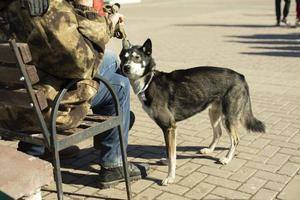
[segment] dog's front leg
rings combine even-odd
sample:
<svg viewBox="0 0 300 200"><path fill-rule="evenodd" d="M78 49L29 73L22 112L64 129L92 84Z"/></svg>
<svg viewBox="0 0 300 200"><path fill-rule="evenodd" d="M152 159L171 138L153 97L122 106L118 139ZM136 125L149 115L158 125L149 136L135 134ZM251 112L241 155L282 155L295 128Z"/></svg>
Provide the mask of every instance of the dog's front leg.
<svg viewBox="0 0 300 200"><path fill-rule="evenodd" d="M170 183L174 183L175 179L176 167L176 126L171 126L173 127L169 128L164 132L165 136L167 152L168 166L168 174L166 178L162 181L162 185L167 185Z"/></svg>

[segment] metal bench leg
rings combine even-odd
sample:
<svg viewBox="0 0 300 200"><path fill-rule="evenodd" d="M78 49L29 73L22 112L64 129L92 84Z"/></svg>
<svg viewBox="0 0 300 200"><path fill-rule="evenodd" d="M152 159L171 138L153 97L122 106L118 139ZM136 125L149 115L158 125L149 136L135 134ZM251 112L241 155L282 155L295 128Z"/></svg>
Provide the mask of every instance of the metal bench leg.
<svg viewBox="0 0 300 200"><path fill-rule="evenodd" d="M57 196L58 200L63 200L63 196L62 183L62 178L61 174L60 165L59 153L57 149L55 148L54 147L52 152L53 158L54 171L55 183L56 181Z"/></svg>
<svg viewBox="0 0 300 200"><path fill-rule="evenodd" d="M130 183L128 167L127 156L126 150L124 142L124 138L122 125L122 119L120 116L121 124L121 125L118 126L119 137L121 150L122 157L123 167L125 178L126 187L127 193L127 198L130 199L132 198Z"/></svg>
<svg viewBox="0 0 300 200"><path fill-rule="evenodd" d="M55 180L56 184L57 198L59 200L63 200L62 180L62 179L60 167L59 150L58 152L57 146L56 133L56 129L54 129L52 130L51 141L51 152L53 157L54 175Z"/></svg>
<svg viewBox="0 0 300 200"><path fill-rule="evenodd" d="M116 116L120 117L119 118L119 122L118 129L119 134L120 146L121 150L123 167L125 179L127 193L127 197L128 199L132 199L131 189L129 176L128 167L127 157L126 148L124 141L123 126L122 113L120 107L119 101L117 96L110 84L104 77L100 76L96 78L104 84L110 92L114 101L115 105Z"/></svg>

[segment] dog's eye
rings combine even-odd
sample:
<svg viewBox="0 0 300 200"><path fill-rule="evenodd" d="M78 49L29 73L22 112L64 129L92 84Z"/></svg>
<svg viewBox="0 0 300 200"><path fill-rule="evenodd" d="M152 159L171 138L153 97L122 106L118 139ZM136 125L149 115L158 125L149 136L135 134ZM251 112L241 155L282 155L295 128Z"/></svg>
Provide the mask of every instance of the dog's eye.
<svg viewBox="0 0 300 200"><path fill-rule="evenodd" d="M139 61L140 57L139 55L135 55L134 57L137 61L138 59Z"/></svg>

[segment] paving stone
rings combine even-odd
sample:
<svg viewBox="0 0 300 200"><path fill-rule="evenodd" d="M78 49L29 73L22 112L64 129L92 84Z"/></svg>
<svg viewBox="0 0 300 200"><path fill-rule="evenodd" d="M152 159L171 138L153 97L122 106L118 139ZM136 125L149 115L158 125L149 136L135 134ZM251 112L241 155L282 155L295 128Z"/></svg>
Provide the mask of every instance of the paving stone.
<svg viewBox="0 0 300 200"><path fill-rule="evenodd" d="M216 168L220 168L222 165L216 163L218 159L215 158L208 155L202 155L198 158L192 159L191 162L202 165L204 165Z"/></svg>
<svg viewBox="0 0 300 200"><path fill-rule="evenodd" d="M264 156L260 156L256 154L251 154L243 152L239 152L236 157L242 159L244 159L260 163L265 163L268 159L268 157Z"/></svg>
<svg viewBox="0 0 300 200"><path fill-rule="evenodd" d="M191 190L186 193L185 196L190 198L193 199L201 199L207 194L214 188L215 188L215 186L210 184L205 183L201 183L197 185Z"/></svg>
<svg viewBox="0 0 300 200"><path fill-rule="evenodd" d="M221 200L222 199L223 200L224 198L225 197L216 196L218 195L209 194L202 199L207 200Z"/></svg>
<svg viewBox="0 0 300 200"><path fill-rule="evenodd" d="M284 164L277 173L280 174L291 176L294 176L298 171L300 167L300 164L293 163L289 162L288 162Z"/></svg>
<svg viewBox="0 0 300 200"><path fill-rule="evenodd" d="M79 194L83 196L86 195L92 195L100 191L100 189L98 188L88 186L84 186L84 187L77 191L76 190L76 194Z"/></svg>
<svg viewBox="0 0 300 200"><path fill-rule="evenodd" d="M186 200L190 199L182 196L181 196L168 193L164 193L157 198L155 199L160 200L166 200L168 199L172 200L170 199L175 200Z"/></svg>
<svg viewBox="0 0 300 200"><path fill-rule="evenodd" d="M187 163L179 168L176 169L176 174L178 174L182 176L186 176L188 175L199 168L200 166L201 165L197 164L189 162L190 163Z"/></svg>
<svg viewBox="0 0 300 200"><path fill-rule="evenodd" d="M300 176L295 176L287 185L283 190L278 196L279 199L294 200L299 199L299 194L300 194L299 190L300 180Z"/></svg>
<svg viewBox="0 0 300 200"><path fill-rule="evenodd" d="M43 199L48 200L52 200L57 199L57 194L53 192L50 192L49 194L43 197Z"/></svg>
<svg viewBox="0 0 300 200"><path fill-rule="evenodd" d="M275 129L283 131L284 130L289 126L289 124L283 121L280 121L277 123L273 126L272 125L272 129Z"/></svg>
<svg viewBox="0 0 300 200"><path fill-rule="evenodd" d="M198 169L200 170L197 171L201 172L211 175L212 175L225 178L229 177L232 173L233 172L229 172L225 170L212 167L208 166L204 166Z"/></svg>
<svg viewBox="0 0 300 200"><path fill-rule="evenodd" d="M240 191L252 194L254 194L268 181L259 178L253 177L251 178L244 184L238 189Z"/></svg>
<svg viewBox="0 0 300 200"><path fill-rule="evenodd" d="M272 141L280 141L285 142L289 141L290 137L286 136L271 134L264 134L262 137L262 138L267 139L272 139Z"/></svg>
<svg viewBox="0 0 300 200"><path fill-rule="evenodd" d="M156 170L152 172L151 172L148 177L150 179L155 182L160 184L161 183L163 179L167 177L167 173L166 172L158 171L160 170ZM176 176L175 183L178 183L182 178L181 176L177 175Z"/></svg>
<svg viewBox="0 0 300 200"><path fill-rule="evenodd" d="M75 186L71 184L63 184L63 191L66 192L72 193L79 190L78 189L76 186Z"/></svg>
<svg viewBox="0 0 300 200"><path fill-rule="evenodd" d="M132 191L135 193L139 193L149 187L150 187L153 183L154 185L153 180L142 179L142 180L137 181L133 183L132 184Z"/></svg>
<svg viewBox="0 0 300 200"><path fill-rule="evenodd" d="M278 170L279 168L279 166L267 164L255 162L250 161L246 163L245 166L257 169L266 171L270 172L274 172Z"/></svg>
<svg viewBox="0 0 300 200"><path fill-rule="evenodd" d="M284 136L293 137L297 132L298 134L299 129L290 127L289 127L285 129L280 133L280 134ZM293 139L295 139L294 137Z"/></svg>
<svg viewBox="0 0 300 200"><path fill-rule="evenodd" d="M290 149L298 149L300 145L298 144L291 143L287 142L278 141L272 140L274 141L271 141L270 145L281 147L287 148Z"/></svg>
<svg viewBox="0 0 300 200"><path fill-rule="evenodd" d="M151 188L148 188L142 192L135 197L134 199L139 200L151 200L155 198L163 192L160 190L155 189Z"/></svg>
<svg viewBox="0 0 300 200"><path fill-rule="evenodd" d="M221 186L232 189L237 189L241 184L241 183L234 181L223 178L212 176L208 176L205 180L205 182L209 183L214 185Z"/></svg>
<svg viewBox="0 0 300 200"><path fill-rule="evenodd" d="M290 156L285 154L279 153L277 153L267 161L267 164L282 166L285 162L286 163Z"/></svg>
<svg viewBox="0 0 300 200"><path fill-rule="evenodd" d="M257 170L252 168L243 167L243 168L236 172L236 173L229 177L229 179L241 182L245 182L248 178L252 176Z"/></svg>
<svg viewBox="0 0 300 200"><path fill-rule="evenodd" d="M193 187L200 182L205 178L207 177L207 175L202 173L196 172L194 172L192 173L186 177L183 178L178 184L183 186L190 187L190 188Z"/></svg>
<svg viewBox="0 0 300 200"><path fill-rule="evenodd" d="M252 199L259 200L273 200L275 197L277 193L278 192L266 189L262 188L264 189L259 190L252 198Z"/></svg>
<svg viewBox="0 0 300 200"><path fill-rule="evenodd" d="M239 170L247 161L242 159L239 159L235 157L235 158L232 159L229 164L222 166L220 169L227 171L235 172Z"/></svg>
<svg viewBox="0 0 300 200"><path fill-rule="evenodd" d="M300 156L300 150L297 150L285 148L281 148L280 152L283 153L284 153L289 155Z"/></svg>
<svg viewBox="0 0 300 200"><path fill-rule="evenodd" d="M280 148L281 147L271 146L273 145L268 145L257 154L259 155L268 157L272 157Z"/></svg>
<svg viewBox="0 0 300 200"><path fill-rule="evenodd" d="M279 192L280 191L285 187L285 184L272 181L269 181L268 183L264 185L264 188Z"/></svg>
<svg viewBox="0 0 300 200"><path fill-rule="evenodd" d="M99 197L106 198L123 199L127 199L127 195L126 191L113 188L110 189L100 190L96 193L101 196Z"/></svg>
<svg viewBox="0 0 300 200"><path fill-rule="evenodd" d="M186 159L183 157L187 156L185 157L191 157L190 155L186 156L185 151L184 153L179 154L179 156L177 153L177 159L176 163L177 169L182 168L180 167L186 164L189 164L190 163L190 160L192 159L188 158ZM193 165L193 163L192 163L189 165ZM200 167L199 165L198 167ZM179 173L178 175L180 175ZM177 170L176 171L177 173Z"/></svg>
<svg viewBox="0 0 300 200"><path fill-rule="evenodd" d="M187 187L176 184L170 184L167 186L155 185L151 186L155 189L161 190L167 192L179 195L183 195L185 193L190 189Z"/></svg>
<svg viewBox="0 0 300 200"><path fill-rule="evenodd" d="M256 140L249 145L249 147L257 148L261 149L265 147L265 146L271 142L271 141L270 139L266 139L260 138Z"/></svg>
<svg viewBox="0 0 300 200"><path fill-rule="evenodd" d="M289 161L300 164L300 157L298 156L293 156L289 158Z"/></svg>
<svg viewBox="0 0 300 200"><path fill-rule="evenodd" d="M246 140L252 142L257 139L260 135L248 134L244 135L241 137L241 140Z"/></svg>
<svg viewBox="0 0 300 200"><path fill-rule="evenodd" d="M244 146L240 145L237 147L237 151L240 152L242 152L252 154L256 154L260 151L254 147ZM254 142L255 143L257 140L254 141ZM264 144L266 145L265 142Z"/></svg>
<svg viewBox="0 0 300 200"><path fill-rule="evenodd" d="M297 135L293 135L295 136L291 138L290 141L290 142L300 144L300 138L299 133L299 129L295 129L298 134L294 133Z"/></svg>
<svg viewBox="0 0 300 200"><path fill-rule="evenodd" d="M290 179L291 178L285 175L274 174L274 173L263 171L258 171L255 175L255 177L258 177L263 179L272 181L282 183L287 183Z"/></svg>
<svg viewBox="0 0 300 200"><path fill-rule="evenodd" d="M212 191L212 194L216 194L215 195L223 197L227 199L248 199L252 196L249 194L245 193L230 189L221 187L218 187Z"/></svg>

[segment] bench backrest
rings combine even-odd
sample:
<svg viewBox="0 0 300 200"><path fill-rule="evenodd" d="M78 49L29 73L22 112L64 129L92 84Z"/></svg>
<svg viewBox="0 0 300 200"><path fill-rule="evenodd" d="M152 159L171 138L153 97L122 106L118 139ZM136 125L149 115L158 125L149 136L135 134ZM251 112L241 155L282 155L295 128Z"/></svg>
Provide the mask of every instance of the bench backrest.
<svg viewBox="0 0 300 200"><path fill-rule="evenodd" d="M31 64L32 58L30 50L27 44L23 43L16 43L15 40L10 40L9 43L0 43L0 104L10 106L21 107L27 109L31 109L35 112L37 116L43 132L47 139L47 144L49 138L48 134L49 132L43 117L42 112L48 106L46 98L42 90L33 89L34 85L39 82L39 77L35 66Z"/></svg>
<svg viewBox="0 0 300 200"><path fill-rule="evenodd" d="M7 105L33 109L35 103L37 103L39 109L42 110L47 107L47 102L45 96L41 90L33 90L32 87L27 88L39 82L39 78L36 69L34 65L29 64L32 60L31 54L28 45L23 43L14 43L6 43L0 44L0 103ZM17 45L15 50L13 44Z"/></svg>

